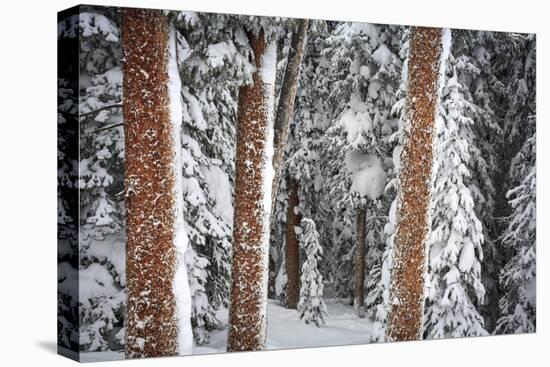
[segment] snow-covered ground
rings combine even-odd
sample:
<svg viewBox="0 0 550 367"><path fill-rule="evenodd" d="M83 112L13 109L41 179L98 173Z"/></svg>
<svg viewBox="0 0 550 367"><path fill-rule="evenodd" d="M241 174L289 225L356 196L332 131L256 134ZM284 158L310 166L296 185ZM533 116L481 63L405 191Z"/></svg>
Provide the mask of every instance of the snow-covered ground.
<svg viewBox="0 0 550 367"><path fill-rule="evenodd" d="M319 328L312 324L308 325L298 318L297 311L287 309L281 306L279 301L269 300L268 307L267 350L345 345L369 343L372 324L368 319L359 319L354 312L352 306L333 299L326 299L328 314L325 325ZM227 311L222 311L218 316L225 326L222 330L211 333L210 344L193 347L193 355L201 354L222 353L226 351L227 326ZM90 362L123 359L125 355L121 352L92 352L81 354L81 362Z"/></svg>

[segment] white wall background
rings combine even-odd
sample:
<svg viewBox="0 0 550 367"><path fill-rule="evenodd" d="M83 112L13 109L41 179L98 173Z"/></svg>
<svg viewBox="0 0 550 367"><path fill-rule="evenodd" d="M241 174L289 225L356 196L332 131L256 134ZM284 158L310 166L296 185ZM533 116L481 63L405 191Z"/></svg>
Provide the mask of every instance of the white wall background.
<svg viewBox="0 0 550 367"><path fill-rule="evenodd" d="M4 366L68 366L74 363L55 354L56 332L56 24L56 11L78 4L74 1L59 0L49 1L8 0L1 4L0 15L0 273L0 364ZM368 366L405 364L409 366L538 366L549 360L549 324L547 253L549 218L548 170L550 122L544 112L550 74L544 70L550 63L544 57L549 48L550 28L547 23L549 11L542 0L491 1L473 0L437 1L401 0L310 0L124 0L90 1L94 4L285 16L463 28L532 32L537 32L538 168L538 275L538 331L536 335L491 337L445 341L417 342L204 356L104 363L105 366L224 366L342 366L351 364Z"/></svg>

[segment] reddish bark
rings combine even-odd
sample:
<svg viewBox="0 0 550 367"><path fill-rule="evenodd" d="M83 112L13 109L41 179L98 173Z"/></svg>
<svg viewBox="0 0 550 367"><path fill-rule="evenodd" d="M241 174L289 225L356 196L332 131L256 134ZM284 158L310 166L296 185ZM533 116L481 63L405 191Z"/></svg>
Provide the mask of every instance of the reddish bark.
<svg viewBox="0 0 550 367"><path fill-rule="evenodd" d="M287 276L286 297L286 306L290 309L296 309L299 301L300 290L299 247L299 243L295 228L300 226L301 217L299 212L298 181L289 176L287 179L288 197L287 223L286 234L286 244L285 263Z"/></svg>
<svg viewBox="0 0 550 367"><path fill-rule="evenodd" d="M177 322L174 296L172 290L176 261L176 251L173 243L174 233L174 200L173 193L175 180L172 162L174 152L169 107L167 61L168 21L161 11L141 9L122 9L122 40L124 56L123 72L125 151L126 247L127 328L125 350L127 358L170 356L177 354Z"/></svg>
<svg viewBox="0 0 550 367"><path fill-rule="evenodd" d="M268 242L264 236L269 217L270 208L264 208L264 200L262 187L264 187L264 165L272 162L265 162L267 146L267 134L268 124L273 113L272 107L265 98L273 91L272 86L265 84L257 70L253 75L253 84L241 87L239 92L237 120L237 142L235 162L235 181L233 243L229 322L227 351L238 351L261 350L265 348L266 328L267 276ZM257 68L261 68L261 62L266 46L262 31L259 35L248 34L249 43L253 51Z"/></svg>
<svg viewBox="0 0 550 367"><path fill-rule="evenodd" d="M438 100L438 82L440 69L442 48L442 29L417 27L413 29L410 43L407 106L405 128L405 142L401 158L399 178L400 190L400 198L397 210L397 226L394 244L394 253L390 292L390 305L387 332L389 339L397 341L421 339L424 299L424 279L427 237L429 232L429 212L435 117Z"/></svg>
<svg viewBox="0 0 550 367"><path fill-rule="evenodd" d="M355 275L354 280L354 307L359 317L363 318L365 314L364 311L364 304L365 298L364 294L365 272L365 251L366 229L366 211L364 207L357 209L356 220L356 233L355 256L355 264L354 271Z"/></svg>

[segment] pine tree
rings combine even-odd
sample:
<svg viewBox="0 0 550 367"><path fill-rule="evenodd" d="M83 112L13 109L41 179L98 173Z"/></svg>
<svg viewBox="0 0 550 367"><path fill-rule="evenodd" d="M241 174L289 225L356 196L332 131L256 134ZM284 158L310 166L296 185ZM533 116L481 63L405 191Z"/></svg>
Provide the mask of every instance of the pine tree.
<svg viewBox="0 0 550 367"><path fill-rule="evenodd" d="M394 244L397 223L396 218L397 205L399 197L395 194L399 188L399 179L400 157L404 143L404 123L407 117L405 113L407 90L409 43L411 30L407 28L403 31L400 45L399 56L403 61L400 85L396 93L396 100L391 110L391 115L398 118L398 129L387 137L388 146L392 147L392 163L388 182L385 189L387 195L391 203L386 211L388 214L385 223L379 227L383 229L385 241L382 245L383 249L369 275L369 281L367 285L370 289L367 299L367 307L370 317L373 321L373 333L370 340L374 342L386 341L387 325L387 317L389 308L390 278L393 260Z"/></svg>
<svg viewBox="0 0 550 367"><path fill-rule="evenodd" d="M495 32L453 30L453 53L456 59L455 64L458 82L462 86L461 90L468 107L464 112L473 122L469 136L470 163L468 167L471 173L469 188L474 200L475 212L483 226L483 261L481 269L481 277L485 290L485 298L479 310L484 320L484 328L489 332L493 330L498 316L498 300L501 292L498 281L498 276L502 261L504 257L497 247L499 232L499 222L494 218L500 214L495 213L500 194L496 185L500 170L498 155L502 148L504 139L501 123L497 117L494 105L499 99L494 89L498 82L493 71L493 61L497 56L494 49L495 37Z"/></svg>
<svg viewBox="0 0 550 367"><path fill-rule="evenodd" d="M80 131L79 138L79 218L79 276L83 279L81 288L90 291L80 299L79 325L80 333L79 344L82 351L106 350L113 347L118 348L123 344L124 324L124 298L125 274L123 256L124 252L122 203L123 179L122 167L123 161L123 133L120 124L122 119L120 104L122 97L121 60L119 17L115 9L82 6L74 26L63 31L77 33L79 41L79 95L78 114Z"/></svg>
<svg viewBox="0 0 550 367"><path fill-rule="evenodd" d="M108 11L104 14L94 9L80 14L79 31L82 37L80 48L80 91L85 97L79 102L82 140L80 158L81 217L83 221L81 229L84 246L91 246L91 240L103 240L105 236L120 231L122 222L118 200L122 190L122 175L120 170L123 152L123 135L121 127L105 128L121 122L122 79L121 79L119 29L116 21L120 20Z"/></svg>
<svg viewBox="0 0 550 367"><path fill-rule="evenodd" d="M191 298L184 255L188 244L188 238L184 228L181 161L181 83L177 66L175 30L161 11L129 8L122 11L122 29L124 56L123 74L125 137L125 188L127 223L126 232L127 322L125 352L127 358L165 356L190 353L192 348L191 313Z"/></svg>
<svg viewBox="0 0 550 367"><path fill-rule="evenodd" d="M512 258L506 264L502 270L500 280L505 293L499 302L501 317L497 322L496 333L523 333L536 331L536 167L535 163L536 143L536 135L533 134L526 142L521 152L516 156L515 174L522 172L524 177L518 186L508 191L508 197L513 211L507 228L503 236L502 242L513 254Z"/></svg>
<svg viewBox="0 0 550 367"><path fill-rule="evenodd" d="M215 311L227 307L229 303L229 285L231 254L231 235L233 216L233 204L231 200L234 172L235 121L237 105L235 99L238 87L249 79L253 67L247 60L248 45L239 38L241 29L237 25L233 16L184 12L175 14L175 24L180 33L178 38L180 46L178 50L180 73L182 77L183 117L182 142L183 168L183 189L185 205L184 219L193 253L194 264L191 268L203 270L189 272L191 284L203 284L207 299L202 296L194 298L192 321L196 344L209 343L209 332L221 326Z"/></svg>
<svg viewBox="0 0 550 367"><path fill-rule="evenodd" d="M322 53L334 67L331 71L334 86L327 97L327 108L332 125L323 138L325 166L325 174L328 178L327 189L333 207L340 209L335 216L342 223L336 225L338 242L335 246L340 252L338 258L342 259L335 270L336 274L338 295L346 298L353 288L352 298L360 315L364 313L365 254L369 252L365 249L367 237L373 239L372 235L384 235L381 231L370 232L373 228L370 217L363 220L363 212L369 211L373 217L384 216L383 211L389 200L381 197L385 183L388 151L384 138L394 130L396 120L390 117L391 108L395 101L395 94L399 84L401 61L395 54L399 46L401 28L397 27L345 22L338 25L327 39L327 46ZM355 269L355 282L346 274ZM373 243L384 242L383 238L376 238ZM341 169L342 161L346 163L346 170ZM354 223L360 224L354 234ZM380 203L372 202L380 199Z"/></svg>
<svg viewBox="0 0 550 367"><path fill-rule="evenodd" d="M438 102L440 69L445 49L449 47L442 36L446 30L417 27L412 29L408 67L408 88L403 150L400 155L399 188L397 207L396 232L393 242L392 267L387 332L387 337L391 340L413 340L421 338L424 297L424 283L426 244L428 233L431 177L435 119Z"/></svg>
<svg viewBox="0 0 550 367"><path fill-rule="evenodd" d="M79 351L79 290L76 284L78 280L79 259L78 210L78 118L78 60L79 56L78 17L74 8L58 14L58 77L57 81L58 89L57 104L58 108L57 123L57 244L58 250L57 261L58 287L57 300L58 304L57 317L57 345L73 351Z"/></svg>
<svg viewBox="0 0 550 367"><path fill-rule="evenodd" d="M326 91L316 85L319 74L315 73L318 62L320 47L317 42L325 36L326 28L326 21L310 21L300 69L297 94L292 117L293 123L289 125L289 132L288 141L285 148L282 170L282 175L288 179L280 181L279 190L274 206L272 225L272 249L277 260L278 258L275 281L275 289L278 296L286 302L287 273L286 250L290 249L286 246L287 236L291 235L298 241L295 234L286 228L299 227L300 219L295 217L296 222L290 227L288 222L289 212L287 200L295 195L290 193L291 186L287 184L290 178L297 189L296 197L299 198L297 211L317 221L325 220L322 207L326 204L319 200L322 189L320 175L319 138L325 128L323 120L315 118L321 115L317 109L319 98L325 95ZM297 284L299 284L299 276L300 262L297 258L294 275ZM296 289L296 302L297 304L300 290ZM299 253L299 248L295 247L295 253Z"/></svg>
<svg viewBox="0 0 550 367"><path fill-rule="evenodd" d="M399 50L398 54L402 62L400 81L399 86L395 92L395 101L389 114L397 120L397 129L386 137L387 147L392 156L390 169L388 173L388 182L385 189L386 205L383 212L387 216L376 216L383 222L375 226L376 230L384 232L377 237L383 239L378 246L371 246L374 253L373 259L368 278L366 306L370 318L374 323L371 341L377 342L384 341L386 337L387 317L389 306L389 298L390 276L392 266L393 244L396 226L396 217L398 181L400 162L400 156L403 146L403 128L406 117L404 113L406 102L410 28L405 28L400 34Z"/></svg>
<svg viewBox="0 0 550 367"><path fill-rule="evenodd" d="M485 290L481 280L481 263L483 259L483 226L476 213L473 194L470 188L471 177L470 168L473 160L472 155L472 134L471 126L474 122L466 113L475 107L465 99L462 85L458 82L457 61L450 52L446 64L446 73L436 125L437 134L434 167L435 177L432 191L431 216L431 233L428 241L429 253L426 306L424 321L424 336L428 339L487 335L479 309L484 297Z"/></svg>
<svg viewBox="0 0 550 367"><path fill-rule="evenodd" d="M535 68L536 44L534 35L480 31L454 30L450 54L432 36L440 30L412 28L412 41L408 27L332 21L314 21L186 12L154 12L142 25L155 28L162 17L162 32L140 32L139 38L156 33L160 36L143 47L162 48L166 39L168 57L153 64L172 73L170 77L139 66L133 76L122 75L133 63L123 56L122 39L132 32L122 32L121 9L81 5L79 15L58 23L59 43L75 42L76 78L63 68L58 78L58 269L58 343L79 351L127 350L128 356L167 355L190 352L192 334L197 345L209 344L210 335L223 327L220 317L229 308L228 351L265 349L267 297L278 298L290 308L297 308L305 323L324 324L327 310L322 297L335 297L354 305L357 314L373 320L371 341L532 332L536 330L536 275ZM151 250L154 259L166 250L173 274L163 274L163 290L148 299L166 298L167 308L146 326L133 310L147 297L136 297L136 279L158 279L157 275L135 276L152 265L135 266L136 234L136 205L124 205L136 195L136 166L172 169L178 184L162 186L163 198L177 195L176 220L185 233L179 251L170 248L170 241L158 240L158 227L146 231L162 249ZM151 86L156 74L173 81L176 68L180 77L178 96L156 93L148 102L172 100L168 109L181 105L181 132L175 133L177 121L162 119L155 132L137 133L125 152L125 138L136 132L135 116L128 118L126 88L133 78ZM131 164L147 135L161 130L177 134L170 146L152 153L172 152L178 161L155 166ZM166 115L166 106L160 102L151 116ZM438 69L438 54L446 55L445 73ZM163 335L157 347L145 333ZM172 222L161 220L167 239ZM174 92L174 83L156 83ZM408 45L424 45L420 54ZM80 279L80 293L70 285ZM69 146L79 136L79 149ZM167 270L155 265L155 275ZM128 249L128 285L125 256ZM179 308L181 297L190 301ZM426 83L417 83L419 73Z"/></svg>
<svg viewBox="0 0 550 367"><path fill-rule="evenodd" d="M254 84L241 87L239 91L237 122L237 142L235 160L235 181L232 266L231 275L231 290L229 312L228 351L261 350L265 348L266 334L266 322L268 267L271 204L273 137L274 92L276 65L276 36L277 26L262 18L254 19L243 21L244 27L253 56L256 69L252 76Z"/></svg>
<svg viewBox="0 0 550 367"><path fill-rule="evenodd" d="M228 306L229 298L229 275L232 211L231 196L233 171L234 127L236 111L235 95L239 85L249 78L252 65L247 61L248 44L243 45L234 29L240 29L232 20L231 16L189 13L169 13L177 25L177 57L183 83L183 166L184 218L191 245L197 250L195 258L201 263L207 263L206 291L209 303L204 306L202 297L196 298L192 323L205 326L194 331L197 343L208 342L208 332L221 325L215 317L215 309ZM93 264L101 264L112 276L115 287L94 286L96 297L82 306L80 325L90 325L82 332L81 349L85 350L122 348L124 343L124 261L123 214L121 205L123 185L123 141L121 109L122 83L120 60L119 14L116 9L85 6L80 24L81 148L82 168L81 196L82 204L82 223L81 270L86 276L93 278L94 274L86 269ZM61 32L79 32L78 17L76 23ZM189 281L202 283L202 278ZM189 276L197 274L190 269Z"/></svg>
<svg viewBox="0 0 550 367"><path fill-rule="evenodd" d="M309 21L305 19L301 19L293 33L286 60L286 65L274 123L274 146L273 165L274 173L272 191L272 213L277 209L275 205L279 189L279 183L283 170L285 150L287 144L290 122L293 114L303 53L306 43L307 32ZM286 296L286 304L288 308L296 308L298 300L299 288L299 251L294 231L294 227L299 224L299 220L290 209L287 216L286 253L286 269L288 280ZM295 197L297 202L298 195L297 188L298 183L289 176L289 201ZM274 283L275 276L274 271L275 264L272 258L273 251L270 246L270 282ZM295 223L291 218L297 218Z"/></svg>
<svg viewBox="0 0 550 367"><path fill-rule="evenodd" d="M322 298L324 285L323 282L323 277L319 270L319 266L323 253L322 247L319 242L319 235L314 221L308 218L301 219L300 244L305 253L306 258L302 266L300 279L302 285L300 289L300 298L298 306L298 311L300 318L304 320L306 324L313 323L318 327L325 324L325 319L327 315L327 308Z"/></svg>
<svg viewBox="0 0 550 367"><path fill-rule="evenodd" d="M508 155L515 154L511 160L510 168L507 175L506 198L511 210L501 237L502 247L510 254L500 273L500 285L504 292L499 301L501 316L497 322L495 333L519 333L536 331L536 116L536 40L534 35L506 34L504 43L509 53L517 55L508 67L502 66L507 77L506 81L507 108L504 120L504 129L507 133Z"/></svg>
<svg viewBox="0 0 550 367"><path fill-rule="evenodd" d="M198 256L192 246L188 246L184 258L188 270L189 286L191 298L191 323L193 330L194 339L197 345L206 344L209 340L209 332L215 328L219 328L222 324L217 318L214 310L209 302L206 291L206 287L208 276L207 268L209 261L204 257Z"/></svg>
<svg viewBox="0 0 550 367"><path fill-rule="evenodd" d="M299 74L295 75L300 79L295 81L301 92L295 96L296 101L290 117L292 122L288 127L288 140L283 153L283 163L280 167L283 179L279 182L278 194L274 203L272 223L272 249L273 257L279 259L273 272L277 275L274 280L276 293L282 292L283 302L289 306L289 297L292 292L291 306L296 309L299 298L300 270L300 252L297 235L293 229L299 228L301 213L312 214L319 204L317 200L317 193L320 189L316 176L318 169L318 157L315 152L315 136L318 136L317 128L313 123L309 114L311 101L315 98L316 89L309 84L314 77L310 72L313 59L312 50L314 39L318 39L319 35L317 28L319 22L310 20L307 38L302 46L304 49ZM295 32L289 45L289 58L291 44L299 42ZM305 31L305 23L299 21L300 30ZM292 257L287 256L289 252L293 253ZM289 205L296 207L291 210Z"/></svg>
<svg viewBox="0 0 550 367"><path fill-rule="evenodd" d="M284 153L288 137L289 126L294 110L294 106L300 71L304 49L306 44L307 32L309 21L306 19L301 19L298 23L297 29L293 33L291 42L287 57L287 63L280 94L274 124L274 148L273 165L275 173L273 183L272 198L273 203L278 193L279 179L281 176Z"/></svg>

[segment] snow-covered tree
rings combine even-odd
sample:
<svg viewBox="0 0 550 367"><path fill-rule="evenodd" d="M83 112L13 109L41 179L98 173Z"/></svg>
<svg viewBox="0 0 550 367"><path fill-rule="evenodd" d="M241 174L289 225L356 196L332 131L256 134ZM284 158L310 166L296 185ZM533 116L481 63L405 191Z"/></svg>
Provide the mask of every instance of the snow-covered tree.
<svg viewBox="0 0 550 367"><path fill-rule="evenodd" d="M193 330L194 339L197 345L206 344L209 340L209 332L215 328L219 328L221 324L217 318L215 312L208 299L206 288L208 276L207 267L209 263L205 257L198 256L193 247L189 246L186 251L184 259L188 270L189 286L191 298L191 323Z"/></svg>
<svg viewBox="0 0 550 367"><path fill-rule="evenodd" d="M305 19L301 19L292 35L286 58L286 65L280 92L274 123L274 147L273 166L274 172L272 194L272 213L275 212L275 205L278 194L279 182L283 172L285 152L288 138L290 122L294 113L294 107L303 53L305 48L309 21ZM298 241L296 237L295 227L299 226L299 204L298 191L299 183L293 176L287 176L288 198L288 209L286 221L285 262L287 278L286 299L286 307L296 309L298 301L300 284L299 283L299 265L300 261ZM270 265L274 268L274 264L270 260Z"/></svg>
<svg viewBox="0 0 550 367"><path fill-rule="evenodd" d="M308 218L301 219L300 245L305 253L305 260L302 266L300 281L301 279L300 298L298 305L298 313L300 318L304 320L307 324L314 323L317 327L324 325L327 314L327 309L323 299L323 277L319 269L319 265L322 259L323 251L319 241L319 235L314 221Z"/></svg>
<svg viewBox="0 0 550 367"><path fill-rule="evenodd" d="M446 67L443 88L436 126L435 154L434 167L435 177L432 191L431 212L431 233L428 241L429 251L426 307L424 319L424 336L428 339L488 335L483 326L483 320L478 310L484 297L485 290L481 280L481 264L483 260L483 228L475 210L474 197L470 189L472 156L472 119L468 117L468 111L474 108L464 97L462 85L458 81L456 60L451 52L445 61Z"/></svg>
<svg viewBox="0 0 550 367"><path fill-rule="evenodd" d="M309 20L305 19L301 19L293 32L286 59L286 66L278 102L274 125L274 148L273 167L275 171L273 180L272 201L274 202L278 193L279 180L283 171L284 156L285 150L287 144L290 122L294 113L294 107L303 54L306 43Z"/></svg>
<svg viewBox="0 0 550 367"><path fill-rule="evenodd" d="M397 55L400 45L402 27L383 26L361 23L344 23L336 26L326 41L326 46L322 53L331 74L332 86L325 102L325 112L332 125L323 138L323 159L327 162L323 166L327 181L327 192L333 208L337 208L336 219L342 224L334 223L338 243L333 246L339 253L338 258L342 259L335 270L338 296L348 297L354 282L347 274L354 268L360 272L361 266L354 266L351 259L356 258L355 264L364 264L364 251L357 251L355 243L364 244L366 237L383 234L381 230L370 233L369 228L358 232L366 234L363 238L354 238L354 225L365 210L368 202L379 198L385 185L388 152L384 137L395 129L397 121L390 116L399 84L401 61ZM363 290L364 274L357 273L355 283L360 282L355 288L357 308L363 309L364 296L359 291ZM384 197L381 203L368 204L372 209L370 214L374 217L382 216L388 201ZM362 226L370 227L370 218L364 223L360 220ZM377 238L372 242L381 243L384 238ZM341 169L344 162L347 170ZM379 178L371 182L374 177Z"/></svg>
<svg viewBox="0 0 550 367"><path fill-rule="evenodd" d="M532 135L527 141L524 147L516 157L515 174L523 173L524 177L519 185L508 191L508 198L513 209L508 226L503 235L502 242L513 254L502 270L500 280L505 293L499 301L501 316L497 323L496 332L501 333L523 333L536 331L536 167L535 162L536 136Z"/></svg>
<svg viewBox="0 0 550 367"><path fill-rule="evenodd" d="M329 230L330 225L320 225L328 219L324 208L326 204L321 200L323 187L320 163L320 138L326 129L328 121L324 118L321 101L326 95L327 89L322 86L323 75L316 72L320 63L319 58L321 48L318 43L326 36L327 28L326 21L310 21L304 53L300 68L298 88L292 121L285 153L285 163L282 174L288 178L282 181L280 196L286 192L286 216L284 220L289 228L290 222L289 218L295 220L293 227L300 227L300 215L313 219L322 228ZM296 210L298 215L293 218L288 207L290 200L295 195L292 190L296 190L296 194L298 205ZM299 281L300 260L295 267L298 285ZM288 268L281 275L288 279ZM295 292L297 305L299 294L299 288ZM288 265L286 253L284 259L284 266ZM290 250L285 240L285 250ZM290 236L287 228L285 237ZM275 208L276 212L282 210L282 204L281 209ZM273 226L277 226L276 221Z"/></svg>
<svg viewBox="0 0 550 367"><path fill-rule="evenodd" d="M124 57L123 74L125 134L126 145L124 159L125 175L126 231L126 279L127 309L125 354L127 358L155 357L188 354L192 352L193 337L191 323L192 296L190 292L185 254L188 247L188 237L184 224L184 207L182 187L181 130L182 119L181 82L178 68L176 31L163 11L144 9L124 8L122 12L122 30Z"/></svg>
<svg viewBox="0 0 550 367"><path fill-rule="evenodd" d="M393 248L393 241L395 234L397 199L396 194L398 187L399 160L403 145L403 131L404 121L406 117L404 113L406 104L408 60L410 29L406 27L401 34L399 53L402 64L399 88L396 92L396 101L392 107L390 115L398 121L396 130L386 138L388 147L392 153L391 168L388 173L388 182L385 189L385 195L388 199L389 205L387 205L385 221L374 228L382 231L384 240L378 247L374 246L369 251L378 251L379 253L372 256L371 266L368 277L366 307L370 317L374 322L373 332L371 336L371 341L381 341L385 340L389 294L390 277Z"/></svg>
<svg viewBox="0 0 550 367"><path fill-rule="evenodd" d="M416 39L425 43L420 53L409 52L413 30L433 30L390 25L170 11L158 12L145 23L153 27L159 17L166 20L171 31L142 46L147 48L170 43L171 81L180 78L178 96L170 96L170 108L181 106L181 129L172 150L179 163L173 165L178 199L174 201L188 245L174 264L171 251L166 262L186 270L163 280L188 278L189 292L174 289L164 316L178 314L177 297L186 297L185 316L169 320L158 349L141 333L143 306L136 294L136 265L130 264L127 284L126 251L136 250L136 205L124 203L126 189L130 197L145 185L134 185L136 170L152 168L123 163L136 157L136 144L125 151L124 137L146 137L159 128L135 135L135 116L127 117L133 96L123 95L123 84L132 80L121 75L132 61L123 57L121 18L126 9L82 6L58 23L60 62L58 77L58 344L80 352L131 349L131 356L180 354L179 344L190 350L192 333L196 347L219 339L221 329L228 329L228 350L257 350L265 348L267 306L266 295L300 309L298 315L307 322L322 326L327 316L323 298L335 298L361 317L366 313L372 322L371 341L531 332L536 329L535 126L535 35L482 31L454 30L445 72L436 73L438 52L431 36ZM282 149L274 138L278 108L289 137ZM148 85L156 73L140 67L139 80ZM266 185L277 173L268 163L275 159L281 178ZM176 340L180 327L188 331L185 341ZM440 101L435 86L438 73L442 80ZM432 108L437 112L435 131L430 124ZM414 107L427 115L415 120ZM412 83L410 72L424 75ZM145 231L155 238L158 227ZM159 106L151 116L163 113ZM229 310L229 325L223 324Z"/></svg>
<svg viewBox="0 0 550 367"><path fill-rule="evenodd" d="M493 72L493 61L496 57L494 32L459 30L453 30L453 41L452 50L456 60L455 64L457 79L461 86L461 92L468 107L463 113L472 120L469 137L470 162L468 166L470 173L469 186L474 202L475 212L483 227L483 259L481 275L483 284L485 288L485 298L478 309L484 320L484 328L489 332L494 329L495 322L498 317L498 300L500 292L498 280L498 275L504 255L497 249L497 239L499 235L499 224L495 219L498 199L497 184L501 169L499 165L499 155L504 141L503 130L496 113L495 103L498 99L495 91L499 84Z"/></svg>
<svg viewBox="0 0 550 367"><path fill-rule="evenodd" d="M121 85L119 18L115 9L108 8L81 6L70 20L61 24L58 30L60 37L77 40L75 51L78 64L72 65L78 69L66 68L75 72L79 90L72 96L73 104L67 98L61 109L72 114L62 113L60 118L72 120L75 127L79 126L78 142L74 142L79 149L72 162L76 170L77 158L80 166L74 173L79 178L73 183L79 190L79 203L72 209L79 211L79 234L74 265L78 270L82 284L80 290L89 287L90 291L79 296L78 303L79 309L78 318L80 333L79 350L86 351L118 349L123 343L124 303L124 244L121 234L123 219L121 206L123 185L122 180L123 137L121 125ZM64 80L60 90L64 94L73 87ZM70 267L65 264L62 269L69 271Z"/></svg>
<svg viewBox="0 0 550 367"><path fill-rule="evenodd" d="M392 247L392 259L390 293L388 307L386 335L389 340L396 341L421 339L422 333L422 321L424 301L426 251L430 224L429 219L433 162L433 147L435 139L435 120L439 102L441 69L445 55L450 46L449 31L434 28L414 27L411 32L408 66L406 107L403 130L404 145L400 154L399 165L398 198L396 205L396 227Z"/></svg>
<svg viewBox="0 0 550 367"><path fill-rule="evenodd" d="M58 272L58 317L57 321L58 329L58 345L73 351L79 351L79 308L78 279L79 257L78 228L78 128L78 77L79 71L77 66L79 54L78 39L78 16L74 8L58 15L58 94L57 103L58 107L57 126L57 210Z"/></svg>
<svg viewBox="0 0 550 367"><path fill-rule="evenodd" d="M214 311L229 305L229 285L231 254L231 234L233 218L232 189L234 178L234 161L235 127L237 105L235 97L239 86L248 80L253 67L247 60L248 44L233 16L184 12L172 14L177 28L180 32L178 53L180 74L182 78L183 116L182 142L183 178L183 189L186 206L184 214L185 224L194 253L192 257L196 262L193 268L205 271L190 271L190 283L203 285L208 299L194 298L197 302L193 307L192 323L197 344L208 343L210 332L221 325ZM199 278L191 279L200 274Z"/></svg>
<svg viewBox="0 0 550 367"><path fill-rule="evenodd" d="M261 350L265 348L267 315L267 291L272 181L273 177L272 155L273 151L273 122L275 103L276 53L276 42L280 28L277 20L265 18L242 17L241 21L252 52L255 68L252 75L253 83L243 86L239 89L237 120L237 137L235 159L235 181L232 266L231 273L231 291L227 351Z"/></svg>
<svg viewBox="0 0 550 367"><path fill-rule="evenodd" d="M122 180L123 135L121 126L105 129L113 125L119 125L122 119L121 109L122 87L120 34L118 25L119 19L115 12L109 9L92 9L88 12L80 12L79 17L80 53L80 92L82 96L79 104L81 128L80 177L81 238L85 247L93 244L91 240L103 240L105 236L120 231L122 222L121 210L119 208L123 189Z"/></svg>
<svg viewBox="0 0 550 367"><path fill-rule="evenodd" d="M534 125L529 122L536 111L535 105L536 101L536 40L534 34L524 34L510 33L502 35L504 39L501 46L500 51L516 56L513 60L508 61L500 59L500 67L502 71L506 75L504 91L506 95L507 109L504 118L504 130L507 137L507 143L513 147L511 154L513 158L515 152L520 150L526 138L531 136Z"/></svg>
<svg viewBox="0 0 550 367"><path fill-rule="evenodd" d="M508 83L507 90L510 101L506 115L505 128L509 133L509 143L513 149L523 140L521 148L511 161L506 197L511 208L511 212L501 238L502 247L511 254L500 273L500 286L505 291L499 301L500 315L495 332L500 333L536 332L536 116L536 92L535 88L536 74L536 43L533 35L510 34L508 44L513 45L512 51L519 56L513 61L512 76Z"/></svg>
<svg viewBox="0 0 550 367"><path fill-rule="evenodd" d="M323 116L321 100L326 96L327 89L321 86L322 74L315 72L320 64L319 59L321 48L318 42L326 37L327 25L324 21L310 20L309 26L299 74L298 87L285 151L278 197L275 203L272 224L274 235L272 242L280 260L276 280L277 290L283 292L286 298L287 274L287 264L285 251L289 250L287 243L289 220L290 211L288 207L289 199L294 197L298 198L297 214L303 215L312 219L319 223L324 219L322 207L324 203L320 200L322 187L319 153L320 149L319 138L327 127L326 121ZM300 261L296 261L296 269L296 283L299 283ZM298 215L294 218L294 227L299 227L300 219ZM297 305L299 294L299 287L295 293ZM298 245L298 237L294 235L295 244ZM291 193L295 189L297 193Z"/></svg>
<svg viewBox="0 0 550 367"><path fill-rule="evenodd" d="M292 283L299 286L300 259L296 258L287 263L287 252L293 249L294 257L299 252L297 235L288 229L299 227L300 216L304 215L320 223L327 221L327 225L319 226L329 234L331 221L323 207L328 205L319 199L322 195L323 185L320 167L320 138L328 126L325 118L321 101L327 97L326 75L317 72L322 62L319 59L322 48L321 41L327 36L327 21L310 21L306 42L300 69L297 94L289 130L289 139L285 150L278 196L276 198L272 222L272 249L279 261L276 265L279 266L275 280L276 290L284 293L283 301L288 304L287 279ZM299 297L299 287L290 287L294 296L295 306ZM295 200L296 209L290 210L287 199ZM282 66L281 77L285 70L285 57L279 62ZM293 269L291 278L287 266ZM288 42L288 48L292 47L292 42ZM287 47L283 48L283 58ZM293 36L291 41L298 42Z"/></svg>

